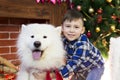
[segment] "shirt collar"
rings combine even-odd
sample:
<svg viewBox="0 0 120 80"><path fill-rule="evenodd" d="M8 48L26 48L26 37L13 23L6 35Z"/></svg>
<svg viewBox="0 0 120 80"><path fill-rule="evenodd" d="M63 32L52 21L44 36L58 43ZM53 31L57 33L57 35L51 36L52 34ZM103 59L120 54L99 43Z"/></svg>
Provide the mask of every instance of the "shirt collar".
<svg viewBox="0 0 120 80"><path fill-rule="evenodd" d="M63 41L65 44L69 44L73 45L75 43L79 41L81 41L82 37L86 35L85 34L81 34L79 38L75 40L71 41L68 41L63 35Z"/></svg>

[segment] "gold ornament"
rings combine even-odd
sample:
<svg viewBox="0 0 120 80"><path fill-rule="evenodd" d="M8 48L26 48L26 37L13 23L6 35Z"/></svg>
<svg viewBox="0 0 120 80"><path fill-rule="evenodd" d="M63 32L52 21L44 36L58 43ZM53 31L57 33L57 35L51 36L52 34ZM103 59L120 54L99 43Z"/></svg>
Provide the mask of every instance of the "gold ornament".
<svg viewBox="0 0 120 80"><path fill-rule="evenodd" d="M111 0L105 0L110 3L113 1Z"/></svg>
<svg viewBox="0 0 120 80"><path fill-rule="evenodd" d="M83 18L83 21L87 21L87 19L85 18Z"/></svg>
<svg viewBox="0 0 120 80"><path fill-rule="evenodd" d="M104 40L103 38L102 43L104 47L106 47L108 43L105 38Z"/></svg>
<svg viewBox="0 0 120 80"><path fill-rule="evenodd" d="M93 13L94 11L94 10L91 6L89 9L89 13Z"/></svg>
<svg viewBox="0 0 120 80"><path fill-rule="evenodd" d="M96 32L100 32L100 27L96 27Z"/></svg>
<svg viewBox="0 0 120 80"><path fill-rule="evenodd" d="M115 26L115 25L111 25L111 29L114 33L116 29Z"/></svg>

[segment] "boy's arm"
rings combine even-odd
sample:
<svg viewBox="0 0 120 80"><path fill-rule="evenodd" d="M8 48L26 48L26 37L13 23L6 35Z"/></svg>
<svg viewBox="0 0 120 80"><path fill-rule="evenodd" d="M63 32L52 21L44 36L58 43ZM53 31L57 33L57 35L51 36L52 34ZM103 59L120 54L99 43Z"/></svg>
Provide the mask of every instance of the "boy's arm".
<svg viewBox="0 0 120 80"><path fill-rule="evenodd" d="M86 56L89 54L87 54L89 50L87 47L88 46L84 44L79 46L78 46L75 51L73 55L72 54L71 59L68 59L65 66L63 66L60 68L60 72L61 74L64 78L69 76L70 73L75 72L77 71L78 65L79 67L82 63L83 62L87 61L86 60Z"/></svg>
<svg viewBox="0 0 120 80"><path fill-rule="evenodd" d="M40 80L38 79L43 78L45 80L46 76L45 78L46 74L44 77L42 73L33 73L33 76L37 79L35 80ZM65 78L62 79L64 80L71 80L71 79L74 74L75 73L71 73L69 77ZM54 79L56 78L56 76L55 72L51 72L50 75L51 78Z"/></svg>

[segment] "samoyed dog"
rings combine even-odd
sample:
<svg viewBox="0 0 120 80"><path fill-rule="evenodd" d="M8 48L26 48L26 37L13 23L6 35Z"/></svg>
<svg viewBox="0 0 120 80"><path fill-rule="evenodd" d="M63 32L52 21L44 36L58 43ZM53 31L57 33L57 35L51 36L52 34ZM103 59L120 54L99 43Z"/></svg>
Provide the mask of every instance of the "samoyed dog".
<svg viewBox="0 0 120 80"><path fill-rule="evenodd" d="M120 37L116 37L115 39L115 37L111 37L110 39L109 52L108 51L109 56L107 60L106 61L105 66L105 70L101 80L120 80L120 76L119 78L120 72L120 49L119 51L120 47Z"/></svg>
<svg viewBox="0 0 120 80"><path fill-rule="evenodd" d="M64 65L65 53L63 46L63 45L59 31L52 25L48 24L39 24L35 23L33 24L29 24L25 25L23 24L19 35L18 38L17 43L18 53L17 51L20 60L21 62L20 69L17 75L17 80L36 80L34 76L33 75L34 72L40 72L42 75L41 79L38 80L45 80L45 77L46 71L51 70L57 69L63 65Z"/></svg>

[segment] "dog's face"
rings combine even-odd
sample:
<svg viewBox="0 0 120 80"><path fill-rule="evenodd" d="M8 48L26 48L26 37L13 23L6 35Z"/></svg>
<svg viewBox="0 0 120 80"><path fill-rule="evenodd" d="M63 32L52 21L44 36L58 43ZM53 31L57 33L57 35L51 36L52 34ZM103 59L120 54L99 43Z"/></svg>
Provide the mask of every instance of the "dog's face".
<svg viewBox="0 0 120 80"><path fill-rule="evenodd" d="M21 41L25 48L29 49L31 51L33 59L36 60L40 59L43 55L44 51L54 43L55 40L56 42L55 35L56 37L60 36L58 35L56 30L53 26L45 24L31 24L27 25L22 25L22 28L20 36L21 39L19 39L24 41Z"/></svg>

